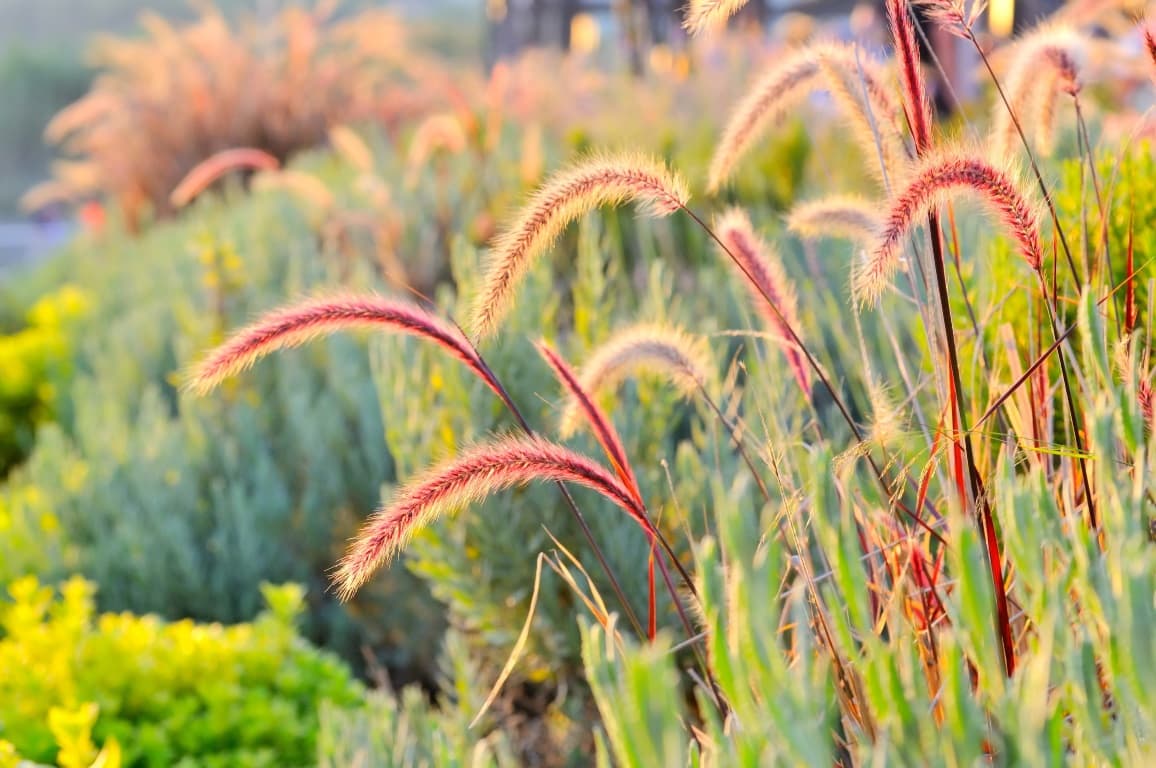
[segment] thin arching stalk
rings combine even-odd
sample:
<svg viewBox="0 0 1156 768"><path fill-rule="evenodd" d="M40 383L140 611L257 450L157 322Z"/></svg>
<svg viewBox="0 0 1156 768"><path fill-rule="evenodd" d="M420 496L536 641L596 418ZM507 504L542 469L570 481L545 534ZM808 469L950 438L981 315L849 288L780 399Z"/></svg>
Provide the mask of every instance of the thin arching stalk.
<svg viewBox="0 0 1156 768"><path fill-rule="evenodd" d="M622 606L628 620L639 637L645 637L645 631L618 580L596 540L590 527L569 490L563 482L556 482L557 486L563 498L582 531L587 542L608 579L615 594ZM494 373L478 351L478 358L500 399L525 434L532 437L536 434L510 396L508 391Z"/></svg>
<svg viewBox="0 0 1156 768"><path fill-rule="evenodd" d="M779 319L793 344L797 346L823 386L827 390L858 444L864 444L866 439L861 430L855 423L848 408L813 355L803 342L789 321L784 317L775 303L755 281L741 262L718 236L693 210L683 205L682 209L718 246L757 289L767 304ZM941 534L932 528L917 514L905 506L893 493L879 465L868 452L864 455L888 497L915 522L941 543L945 543Z"/></svg>
<svg viewBox="0 0 1156 768"><path fill-rule="evenodd" d="M1079 287L1080 278L1051 194L1046 184L1022 127L987 57L969 26L965 31L967 38L975 48L991 78L1027 153L1032 170L1053 221L1054 229L1074 279ZM1072 435L1079 455L1077 459L1088 507L1089 522L1093 530L1098 530L1098 521L1086 463L1084 442L1079 427L1079 421L1070 384L1066 361L1061 351L1058 357L1065 394L1065 402L1072 425ZM1051 326L1054 337L1058 338L1059 329L1055 316L1057 311L1054 305L1058 300L1053 291L1051 296L1040 272L1040 286L1044 293L1044 302L1051 316Z"/></svg>

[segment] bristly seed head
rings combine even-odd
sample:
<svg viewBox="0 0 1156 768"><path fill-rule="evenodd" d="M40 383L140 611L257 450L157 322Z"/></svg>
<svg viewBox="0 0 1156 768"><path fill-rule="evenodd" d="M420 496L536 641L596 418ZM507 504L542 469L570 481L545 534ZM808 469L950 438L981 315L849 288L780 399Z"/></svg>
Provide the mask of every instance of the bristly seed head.
<svg viewBox="0 0 1156 768"><path fill-rule="evenodd" d="M735 207L724 214L716 223L717 234L727 253L743 275L757 310L763 317L768 329L777 340L804 395L809 396L811 391L810 372L799 344L800 336L795 292L777 256L768 243L756 235L745 212Z"/></svg>
<svg viewBox="0 0 1156 768"><path fill-rule="evenodd" d="M501 490L535 481L567 482L591 488L613 502L649 531L650 525L631 494L614 475L587 457L536 437L502 438L475 446L460 455L429 470L400 489L391 501L370 517L336 569L334 581L341 599L348 600L384 564L399 553L415 532L441 515L480 500Z"/></svg>
<svg viewBox="0 0 1156 768"><path fill-rule="evenodd" d="M666 216L686 206L689 196L685 183L660 162L639 155L623 154L589 157L554 176L534 194L515 220L497 238L493 244L473 307L471 327L478 338L492 334L508 309L517 285L537 256L549 248L569 223L597 207L631 201L640 205L642 212L654 216Z"/></svg>
<svg viewBox="0 0 1156 768"><path fill-rule="evenodd" d="M887 79L876 61L859 53L851 46L834 43L816 43L799 48L765 71L755 82L732 112L712 157L708 178L708 188L715 192L729 178L741 158L765 131L782 121L812 91L825 87L831 92L837 105L855 130L855 137L875 166L877 138L886 166L896 166L902 153L897 147L899 141L896 125L899 111L887 86Z"/></svg>
<svg viewBox="0 0 1156 768"><path fill-rule="evenodd" d="M1038 271L1044 259L1039 228L1038 206L1027 189L1009 172L994 167L978 155L961 150L933 154L914 169L906 184L888 203L888 213L873 250L864 264L853 275L853 293L861 306L876 301L883 292L896 268L903 241L919 216L940 202L944 196L953 191L969 191L978 197L998 218L1016 243L1030 268Z"/></svg>
<svg viewBox="0 0 1156 768"><path fill-rule="evenodd" d="M676 328L660 324L643 323L620 330L604 343L596 348L576 376L583 390L593 397L616 387L629 376L638 373L654 374L666 378L682 394L690 394L705 383L709 374L710 362L709 352L703 339ZM564 438L572 435L581 424L580 403L572 397L562 411L560 430Z"/></svg>
<svg viewBox="0 0 1156 768"><path fill-rule="evenodd" d="M913 22L905 0L885 0L896 57L899 63L907 120L919 156L926 154L932 147L931 127L932 123L931 109L920 67L920 59Z"/></svg>
<svg viewBox="0 0 1156 768"><path fill-rule="evenodd" d="M1004 93L1022 129L1041 153L1048 154L1051 149L1057 104L1060 93L1075 98L1081 89L1079 69L1086 41L1079 33L1069 28L1050 25L1039 28L1016 41L1010 48L1011 59L1003 80ZM994 103L990 143L992 156L999 158L1013 156L1024 147L1007 105L998 95Z"/></svg>
<svg viewBox="0 0 1156 768"><path fill-rule="evenodd" d="M684 28L692 34L698 34L708 28L720 25L728 19L749 2L749 0L690 0L686 12L683 24Z"/></svg>
<svg viewBox="0 0 1156 768"><path fill-rule="evenodd" d="M248 368L258 360L279 349L296 347L320 336L353 329L378 329L422 337L434 342L462 361L492 389L501 396L496 384L469 341L457 327L422 309L408 303L374 295L356 296L351 295L314 298L270 312L234 335L194 366L188 379L188 388L199 394L206 394L226 379Z"/></svg>
<svg viewBox="0 0 1156 768"><path fill-rule="evenodd" d="M879 212L882 204L861 197L848 195L835 195L800 203L792 208L786 220L787 228L805 238L844 237L862 245L873 242L882 224Z"/></svg>

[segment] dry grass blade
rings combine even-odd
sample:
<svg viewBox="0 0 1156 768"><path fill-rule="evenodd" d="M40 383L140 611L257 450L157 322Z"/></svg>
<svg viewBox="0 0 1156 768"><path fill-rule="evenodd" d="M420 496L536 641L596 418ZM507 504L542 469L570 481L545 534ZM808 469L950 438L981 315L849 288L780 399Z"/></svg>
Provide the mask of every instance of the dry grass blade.
<svg viewBox="0 0 1156 768"><path fill-rule="evenodd" d="M738 262L757 310L763 317L769 331L773 334L782 350L803 393L809 397L811 389L810 373L803 354L795 340L799 325L795 292L777 256L768 244L756 235L746 213L735 207L722 216L716 224L717 235L726 250ZM775 306L767 306L768 301Z"/></svg>
<svg viewBox="0 0 1156 768"><path fill-rule="evenodd" d="M840 111L850 122L857 140L874 159L880 148L889 171L895 170L902 155L895 126L898 109L886 85L886 78L874 59L859 55L853 47L834 43L816 43L798 49L767 70L754 84L731 114L711 161L708 182L710 190L717 190L733 172L739 160L754 144L763 133L792 113L802 100L813 91L826 87L832 94Z"/></svg>
<svg viewBox="0 0 1156 768"><path fill-rule="evenodd" d="M413 534L441 514L480 500L501 490L535 481L569 482L589 488L609 499L646 528L647 523L633 496L617 477L587 457L536 437L502 438L475 446L459 456L431 469L398 491L392 500L369 519L336 570L334 581L341 599L347 600L366 582L377 569L398 553Z"/></svg>
<svg viewBox="0 0 1156 768"><path fill-rule="evenodd" d="M639 155L623 154L590 157L557 174L535 193L520 214L495 240L485 268L480 289L473 304L472 327L477 336L486 336L492 333L510 305L517 284L538 255L550 247L565 227L583 214L600 206L632 201L641 205L643 212L656 216L666 216L685 206L689 197L685 183L661 163Z"/></svg>
<svg viewBox="0 0 1156 768"><path fill-rule="evenodd" d="M865 263L856 269L852 277L852 287L856 300L862 305L873 303L882 295L897 267L903 241L922 214L930 210L951 192L967 191L978 197L996 216L1016 243L1030 268L1038 271L1043 258L1036 201L1011 171L998 169L976 154L963 150L932 154L914 169L905 186L889 201L886 220Z"/></svg>
<svg viewBox="0 0 1156 768"><path fill-rule="evenodd" d="M533 587L525 621L516 641L501 672L469 725L470 729L475 727L492 705L511 674L527 643L540 592L542 566L547 560L546 554L540 552L537 557Z"/></svg>
<svg viewBox="0 0 1156 768"><path fill-rule="evenodd" d="M171 205L177 209L183 208L196 197L229 173L239 170L254 170L273 171L279 168L280 162L270 154L259 149L251 148L233 148L216 153L194 166L171 192L169 200Z"/></svg>
<svg viewBox="0 0 1156 768"><path fill-rule="evenodd" d="M405 333L431 340L462 361L501 396L488 371L464 335L457 327L422 309L406 302L370 295L366 296L341 296L316 298L273 311L238 332L194 366L187 381L190 389L200 394L206 394L226 379L250 367L258 360L279 349L299 346L320 336L353 329L374 329Z"/></svg>
<svg viewBox="0 0 1156 768"><path fill-rule="evenodd" d="M645 323L628 327L618 332L597 348L578 372L577 379L582 389L592 397L615 388L629 376L641 373L657 375L665 378L683 395L692 393L708 379L711 363L709 351L703 339L677 328L659 324ZM561 434L565 437L575 434L581 423L581 411L579 402L573 396L563 409L560 424Z"/></svg>
<svg viewBox="0 0 1156 768"><path fill-rule="evenodd" d="M698 34L706 29L720 25L732 16L747 4L750 0L690 0L683 23L684 28L692 34Z"/></svg>
<svg viewBox="0 0 1156 768"><path fill-rule="evenodd" d="M792 208L786 220L787 228L804 238L842 237L861 244L873 242L883 224L879 214L880 204L858 196L848 195L834 195L828 197L800 203Z"/></svg>

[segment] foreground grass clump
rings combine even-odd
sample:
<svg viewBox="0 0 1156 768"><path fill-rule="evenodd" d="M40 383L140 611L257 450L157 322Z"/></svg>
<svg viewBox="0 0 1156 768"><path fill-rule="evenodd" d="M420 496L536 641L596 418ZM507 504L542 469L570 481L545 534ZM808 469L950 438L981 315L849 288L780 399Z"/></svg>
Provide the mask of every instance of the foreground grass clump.
<svg viewBox="0 0 1156 768"><path fill-rule="evenodd" d="M120 745L124 766L302 766L312 764L320 701L348 707L360 703L363 689L336 658L308 646L293 627L302 613L304 593L297 586L265 587L268 608L251 623L229 626L199 625L189 621L166 623L155 617L94 613L92 585L78 578L65 583L57 601L50 590L29 577L9 586L11 602L0 609L0 668L0 739L10 742L23 757L40 762L56 762L58 734L52 710L79 711L88 705L97 708L91 738L99 745L112 738Z"/></svg>

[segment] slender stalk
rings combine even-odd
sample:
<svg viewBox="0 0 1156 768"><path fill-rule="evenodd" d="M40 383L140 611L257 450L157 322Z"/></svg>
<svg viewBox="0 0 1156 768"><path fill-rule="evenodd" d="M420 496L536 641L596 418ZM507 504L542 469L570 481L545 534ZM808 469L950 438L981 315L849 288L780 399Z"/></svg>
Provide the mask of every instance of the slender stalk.
<svg viewBox="0 0 1156 768"><path fill-rule="evenodd" d="M645 637L645 632L639 619L600 547L597 543L588 523L569 490L562 481L555 483L605 574L629 621L639 637ZM494 384L495 390L507 409L515 419L523 432L533 437L535 433L509 394L479 352L478 357L486 374Z"/></svg>
<svg viewBox="0 0 1156 768"><path fill-rule="evenodd" d="M788 320L782 315L774 301L750 275L740 260L736 257L711 228L691 209L684 205L682 209L722 250L757 289L768 305L780 320L790 339L802 353L822 385L827 390L858 444L865 443L865 437L851 416L848 408L813 355L803 342ZM894 494L877 462L869 453L865 453L865 457L887 496L914 521L941 543L946 543L940 533L932 528L918 515L901 502Z"/></svg>
<svg viewBox="0 0 1156 768"><path fill-rule="evenodd" d="M719 407L710 396L701 382L697 382L700 395L729 433L731 438L754 479L764 500L769 503L770 499L769 492L746 449L737 425L731 424Z"/></svg>
<svg viewBox="0 0 1156 768"><path fill-rule="evenodd" d="M1030 165L1052 219L1073 278L1079 286L1079 274L1059 219L1057 211L1049 189L1043 179L1041 170L1020 123L1019 119L1011 105L991 65L990 61L970 28L966 28L967 37L978 53L1014 125L1028 156Z"/></svg>
<svg viewBox="0 0 1156 768"><path fill-rule="evenodd" d="M1077 286L1081 281L1053 200L1022 127L986 55L971 29L966 28L967 37L979 54L1009 114L1028 156L1032 170L1053 220L1054 228ZM1089 510L1089 521L1094 530L1098 530L1098 523L1086 463L1084 446L1064 356L1061 350L1058 358L1065 392L1065 401L1072 424L1072 435L1079 453L1078 462ZM1048 302L1056 303L1058 299L1055 295L1050 295L1040 272L1041 289L1044 293L1044 304L1048 306L1053 335L1058 337L1059 330L1056 318L1057 308Z"/></svg>

